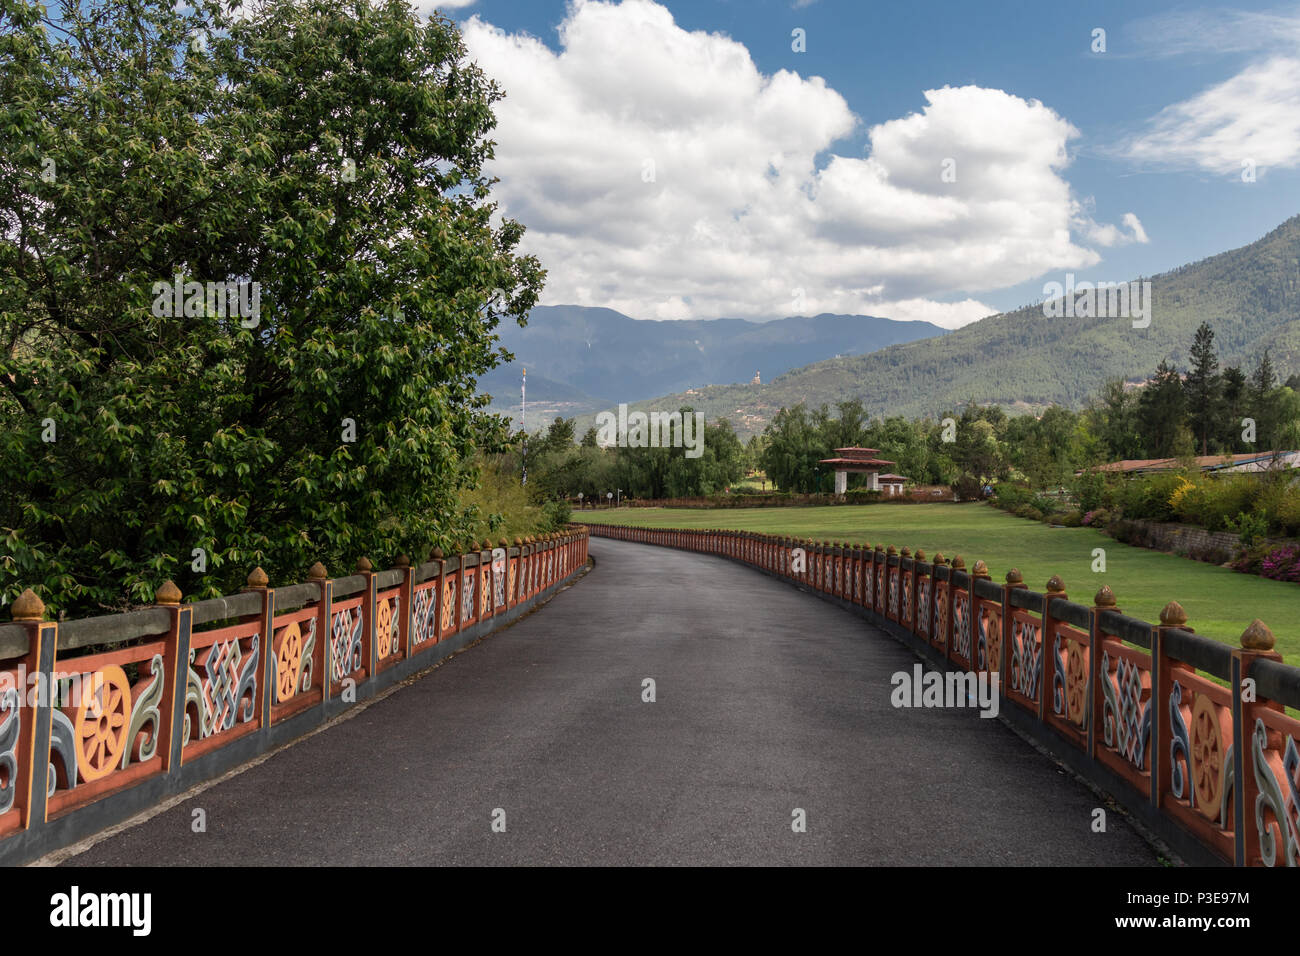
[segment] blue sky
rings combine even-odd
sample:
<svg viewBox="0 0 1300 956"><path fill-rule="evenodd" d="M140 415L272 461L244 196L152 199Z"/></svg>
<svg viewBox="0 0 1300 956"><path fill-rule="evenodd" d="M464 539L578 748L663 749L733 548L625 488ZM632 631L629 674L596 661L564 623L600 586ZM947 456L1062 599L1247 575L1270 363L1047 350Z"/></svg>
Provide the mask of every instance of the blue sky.
<svg viewBox="0 0 1300 956"><path fill-rule="evenodd" d="M960 324L1040 298L1044 282L1076 276L1113 281L1148 275L1253 241L1300 209L1300 5L1081 4L780 2L728 0L590 2L481 0L442 11L462 23L472 54L508 91L496 137L503 207L530 228L529 244L550 271L546 301L612 306L640 318L785 315L798 312L855 311ZM941 182L940 164L953 159L955 182ZM1105 52L1092 51L1096 28L1105 29ZM805 31L805 51L792 50L794 29ZM1245 160L1254 163L1254 182L1242 181Z"/></svg>

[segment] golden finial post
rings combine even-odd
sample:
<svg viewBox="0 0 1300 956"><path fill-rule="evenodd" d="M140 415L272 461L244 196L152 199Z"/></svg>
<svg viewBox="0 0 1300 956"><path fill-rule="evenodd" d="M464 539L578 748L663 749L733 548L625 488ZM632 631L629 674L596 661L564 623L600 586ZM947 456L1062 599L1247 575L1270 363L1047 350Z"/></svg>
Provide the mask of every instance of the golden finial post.
<svg viewBox="0 0 1300 956"><path fill-rule="evenodd" d="M11 608L12 619L16 622L38 622L44 619L46 609L44 603L31 588L26 588L14 602Z"/></svg>
<svg viewBox="0 0 1300 956"><path fill-rule="evenodd" d="M1161 611L1159 617L1160 625L1164 627L1176 628L1192 632L1192 628L1187 627L1188 618L1186 612L1178 602L1170 601Z"/></svg>
<svg viewBox="0 0 1300 956"><path fill-rule="evenodd" d="M1276 642L1274 634L1260 619L1254 619L1243 632L1240 638L1240 646L1247 650L1268 652L1274 650Z"/></svg>
<svg viewBox="0 0 1300 956"><path fill-rule="evenodd" d="M179 605L182 597L180 590L170 578L160 586L155 593L155 604L159 606L170 607L174 607Z"/></svg>

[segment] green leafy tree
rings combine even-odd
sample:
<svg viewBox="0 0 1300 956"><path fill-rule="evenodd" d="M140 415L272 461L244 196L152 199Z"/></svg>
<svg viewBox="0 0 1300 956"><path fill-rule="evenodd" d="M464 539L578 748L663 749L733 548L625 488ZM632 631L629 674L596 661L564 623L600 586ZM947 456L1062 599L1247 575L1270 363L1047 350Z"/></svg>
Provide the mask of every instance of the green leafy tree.
<svg viewBox="0 0 1300 956"><path fill-rule="evenodd" d="M729 422L724 419L713 423L706 423L701 451L699 457L687 457L679 450L671 457L666 482L668 497L685 497L706 496L721 493L742 476L744 471L744 449Z"/></svg>
<svg viewBox="0 0 1300 956"><path fill-rule="evenodd" d="M780 491L804 493L816 490L821 474L817 463L828 456L827 447L811 419L806 406L801 403L791 408L780 409L764 432L766 444L762 454L762 468Z"/></svg>
<svg viewBox="0 0 1300 956"><path fill-rule="evenodd" d="M1063 486L1072 479L1075 471L1089 462L1090 452L1085 436L1089 433L1081 425L1081 416L1067 409L1054 405L1048 407L1039 418L1027 415L1009 420L1004 435L1009 462L1035 487Z"/></svg>
<svg viewBox="0 0 1300 956"><path fill-rule="evenodd" d="M471 527L456 495L474 477L473 454L504 443L505 421L486 415L475 380L500 360L494 329L503 316L524 316L537 300L544 275L536 259L515 254L524 227L496 214L483 164L492 154L493 103L503 94L468 58L459 33L447 19L418 20L404 4L351 0L267 0L246 20L204 1L194 9L158 0L64 0L55 19L34 3L6 0L0 11L0 364L0 597L33 585L51 604L74 613L152 600L155 587L170 576L192 597L231 590L258 564L276 580L292 580L318 559L340 572L362 554L381 560L451 542ZM256 314L232 316L219 297L186 297L181 315L161 288L176 282L259 284Z"/></svg>
<svg viewBox="0 0 1300 956"><path fill-rule="evenodd" d="M955 488L962 497L982 496L982 489L1005 475L1008 467L1005 447L998 437L997 423L1005 424L1005 416L988 415L988 410L968 408L958 423L956 439L952 449L952 458L959 471Z"/></svg>
<svg viewBox="0 0 1300 956"><path fill-rule="evenodd" d="M859 400L851 400L836 403L837 414L834 418L830 417L825 405L819 410L818 419L823 441L829 452L842 447L859 447L863 445L870 418Z"/></svg>
<svg viewBox="0 0 1300 956"><path fill-rule="evenodd" d="M1098 438L1105 449L1105 457L1111 460L1133 459L1142 457L1144 453L1144 443L1139 418L1139 401L1137 395L1126 387L1125 381L1121 378L1115 378L1107 381L1096 396L1089 403L1086 414L1090 422L1090 429Z"/></svg>
<svg viewBox="0 0 1300 956"><path fill-rule="evenodd" d="M912 421L900 416L892 416L872 422L862 439L862 444L879 449L881 458L895 462L891 469L919 484L944 483L950 479L937 468L938 460L931 446L930 435L935 423L926 420Z"/></svg>

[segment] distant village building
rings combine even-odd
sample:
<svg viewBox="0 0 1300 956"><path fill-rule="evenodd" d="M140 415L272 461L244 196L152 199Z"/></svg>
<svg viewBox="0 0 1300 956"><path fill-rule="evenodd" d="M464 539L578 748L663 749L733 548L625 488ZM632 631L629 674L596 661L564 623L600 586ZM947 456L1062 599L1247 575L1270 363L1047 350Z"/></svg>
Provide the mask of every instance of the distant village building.
<svg viewBox="0 0 1300 956"><path fill-rule="evenodd" d="M761 378L759 370L756 370L755 374L750 384L753 385L761 385Z"/></svg>
<svg viewBox="0 0 1300 956"><path fill-rule="evenodd" d="M885 494L889 496L901 495L906 478L903 476L895 474L883 474L878 476L878 480L881 487Z"/></svg>
<svg viewBox="0 0 1300 956"><path fill-rule="evenodd" d="M843 495L847 488L847 474L852 473L868 474L867 486L868 490L879 491L883 490L890 495L900 493L905 477L888 473L884 475L879 474L882 469L895 464L895 462L874 457L879 453L877 449L855 447L835 448L838 457L821 460L820 464L829 466L835 470L835 495Z"/></svg>

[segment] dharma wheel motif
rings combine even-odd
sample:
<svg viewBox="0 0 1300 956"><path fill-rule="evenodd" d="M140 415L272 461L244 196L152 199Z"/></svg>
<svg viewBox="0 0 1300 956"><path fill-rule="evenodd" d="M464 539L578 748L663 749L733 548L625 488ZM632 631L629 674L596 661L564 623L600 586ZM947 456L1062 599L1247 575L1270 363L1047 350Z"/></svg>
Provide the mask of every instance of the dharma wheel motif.
<svg viewBox="0 0 1300 956"><path fill-rule="evenodd" d="M286 701L296 693L298 680L302 670L303 642L299 623L295 621L286 626L281 632L279 643L276 653L276 698L278 702Z"/></svg>
<svg viewBox="0 0 1300 956"><path fill-rule="evenodd" d="M1087 662L1085 649L1075 640L1066 640L1066 692L1067 716L1070 721L1082 728L1086 723L1087 676Z"/></svg>
<svg viewBox="0 0 1300 956"><path fill-rule="evenodd" d="M1207 695L1201 694L1196 697L1192 712L1191 740L1193 781L1196 807L1210 819L1218 818L1223 794L1225 750L1217 705Z"/></svg>
<svg viewBox="0 0 1300 956"><path fill-rule="evenodd" d="M125 672L117 665L109 665L96 672L84 686L74 719L78 766L83 780L89 782L102 778L119 767L127 744L131 706L131 691Z"/></svg>

